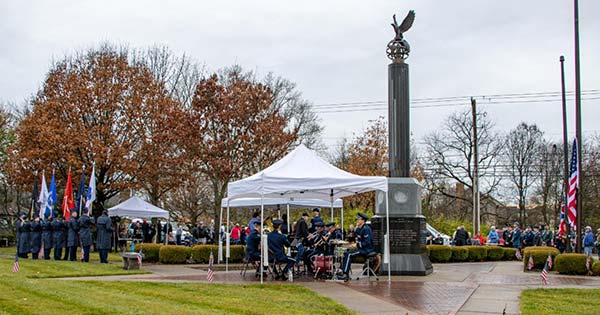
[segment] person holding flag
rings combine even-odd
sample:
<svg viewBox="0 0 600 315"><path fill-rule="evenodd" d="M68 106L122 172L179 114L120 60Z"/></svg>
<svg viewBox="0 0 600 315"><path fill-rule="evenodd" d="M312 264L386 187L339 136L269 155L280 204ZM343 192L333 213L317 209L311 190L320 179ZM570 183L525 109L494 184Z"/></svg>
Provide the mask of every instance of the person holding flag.
<svg viewBox="0 0 600 315"><path fill-rule="evenodd" d="M85 262L89 262L89 256L90 248L92 244L92 240L90 228L94 223L94 219L90 217L88 212L86 209L81 216L78 221L79 231L79 237L81 244L83 254L82 261Z"/></svg>
<svg viewBox="0 0 600 315"><path fill-rule="evenodd" d="M67 240L67 247L69 248L68 253L68 257L70 261L76 261L76 256L77 248L79 244L79 238L78 236L79 228L77 211L72 211L71 216L67 224L68 229Z"/></svg>
<svg viewBox="0 0 600 315"><path fill-rule="evenodd" d="M67 229L67 224L60 215L53 220L51 224L52 228L52 240L54 247L54 260L56 261L61 260L62 252L63 248L65 248L66 242L65 232ZM68 260L68 250L65 250L66 254L63 260Z"/></svg>
<svg viewBox="0 0 600 315"><path fill-rule="evenodd" d="M53 239L53 231L52 227L53 223L53 218L50 216L48 216L45 221L44 219L41 224L42 230L42 237L43 257L46 261L50 259L50 254L51 250L54 246Z"/></svg>
<svg viewBox="0 0 600 315"><path fill-rule="evenodd" d="M28 258L28 254L30 251L30 224L26 217L26 213L20 213L19 217L16 223L17 235L17 253L19 258Z"/></svg>

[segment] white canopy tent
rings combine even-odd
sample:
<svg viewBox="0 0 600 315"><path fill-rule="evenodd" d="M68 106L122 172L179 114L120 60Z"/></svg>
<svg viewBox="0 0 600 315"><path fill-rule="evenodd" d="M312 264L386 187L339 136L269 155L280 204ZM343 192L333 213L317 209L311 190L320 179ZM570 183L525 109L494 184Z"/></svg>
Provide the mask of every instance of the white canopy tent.
<svg viewBox="0 0 600 315"><path fill-rule="evenodd" d="M136 196L133 196L127 200L113 207L108 209L108 216L121 216L135 218L162 218L169 219L169 212L153 205L147 202Z"/></svg>
<svg viewBox="0 0 600 315"><path fill-rule="evenodd" d="M235 199L249 197L258 197L262 200L261 205L261 222L264 222L264 199L269 198L292 198L328 200L332 206L335 199L376 190L386 192L386 229L384 257L384 262L389 263L389 240L387 236L387 230L389 230L389 218L387 206L387 178L378 176L360 176L342 170L330 164L321 158L315 153L301 144L295 149L283 158L267 168L249 177L228 184L228 203L232 203ZM266 255L263 250L261 264L268 264ZM388 269L388 279L391 279L390 267ZM227 209L232 206L228 204ZM261 283L263 278L261 273Z"/></svg>

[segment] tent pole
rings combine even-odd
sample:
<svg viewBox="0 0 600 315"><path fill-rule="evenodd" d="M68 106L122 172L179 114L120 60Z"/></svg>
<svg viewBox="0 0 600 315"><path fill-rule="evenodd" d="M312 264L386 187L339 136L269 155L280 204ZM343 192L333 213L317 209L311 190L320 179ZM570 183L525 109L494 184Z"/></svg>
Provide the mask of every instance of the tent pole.
<svg viewBox="0 0 600 315"><path fill-rule="evenodd" d="M344 232L344 208L342 203L341 214L341 229L342 237L345 241Z"/></svg>
<svg viewBox="0 0 600 315"><path fill-rule="evenodd" d="M226 265L226 273L228 273L228 261L230 250L230 242L229 238L230 224L230 214L229 199L227 202L227 226L224 235L226 238L226 253L225 257Z"/></svg>
<svg viewBox="0 0 600 315"><path fill-rule="evenodd" d="M263 282L264 266L265 266L264 262L267 251L264 247L263 237L264 233L264 228L263 224L264 220L264 205L263 194L261 194L261 220L260 224L261 228L261 238L260 242L261 246L261 254L262 252L261 259L261 268L260 272L261 276L261 285Z"/></svg>
<svg viewBox="0 0 600 315"><path fill-rule="evenodd" d="M222 239L220 235L220 226L222 221L223 215L223 207L221 207L218 225L218 232L216 233L218 238L218 251L219 249L218 257L218 261L219 265L221 263L223 259L222 250Z"/></svg>
<svg viewBox="0 0 600 315"><path fill-rule="evenodd" d="M291 234L290 227L290 209L289 200L286 206L287 214L287 221L286 219L287 227L288 234L287 236L289 240L289 235ZM288 250L288 256L291 256L291 247L289 247Z"/></svg>
<svg viewBox="0 0 600 315"><path fill-rule="evenodd" d="M390 242L390 236L389 215L389 198L388 200L389 195L388 191L385 192L386 208L386 235L387 233L386 242L386 252L388 263L388 282L391 282L391 271Z"/></svg>
<svg viewBox="0 0 600 315"><path fill-rule="evenodd" d="M331 209L331 222L334 222L334 215L333 198L333 190L332 188L330 193Z"/></svg>

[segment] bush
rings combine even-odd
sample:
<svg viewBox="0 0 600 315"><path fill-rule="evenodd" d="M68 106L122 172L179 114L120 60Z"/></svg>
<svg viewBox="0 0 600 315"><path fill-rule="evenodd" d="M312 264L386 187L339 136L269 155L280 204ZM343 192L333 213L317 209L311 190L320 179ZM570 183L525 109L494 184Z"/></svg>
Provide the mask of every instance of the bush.
<svg viewBox="0 0 600 315"><path fill-rule="evenodd" d="M557 271L562 274L570 274L583 275L587 274L586 262L587 256L584 254L566 253L568 254L561 254L557 256L555 262L554 266Z"/></svg>
<svg viewBox="0 0 600 315"><path fill-rule="evenodd" d="M500 260L504 257L504 250L502 247L496 246L488 246L487 249L487 260L491 261L495 261Z"/></svg>
<svg viewBox="0 0 600 315"><path fill-rule="evenodd" d="M159 253L160 249L163 245L159 244L147 243L142 243L140 244L136 244L135 251L138 252L141 250L144 255L143 261L146 262L158 262L159 260Z"/></svg>
<svg viewBox="0 0 600 315"><path fill-rule="evenodd" d="M597 261L593 264L592 268L592 272L594 276L600 276L600 261Z"/></svg>
<svg viewBox="0 0 600 315"><path fill-rule="evenodd" d="M542 270L547 260L548 254L552 255L553 262L559 254L559 252L556 248L550 247L528 247L523 251L523 255L524 271L528 271L529 256L533 257L534 265L534 269L538 270Z"/></svg>
<svg viewBox="0 0 600 315"><path fill-rule="evenodd" d="M468 260L471 261L484 261L487 257L487 247L485 246L466 246L464 247L468 249Z"/></svg>
<svg viewBox="0 0 600 315"><path fill-rule="evenodd" d="M165 245L160 248L159 253L159 261L164 264L182 264L186 263L186 247L178 245Z"/></svg>
<svg viewBox="0 0 600 315"><path fill-rule="evenodd" d="M193 263L205 264L209 262L210 253L212 252L214 257L215 263L218 258L218 245L196 245L191 248L191 259ZM230 250L230 254L229 263L241 263L245 255L245 247L241 245L231 245ZM225 257L225 247L223 247L223 257Z"/></svg>
<svg viewBox="0 0 600 315"><path fill-rule="evenodd" d="M468 248L461 246L453 246L452 248L451 246L452 256L452 261L458 262L462 262L467 260L469 256L469 252Z"/></svg>
<svg viewBox="0 0 600 315"><path fill-rule="evenodd" d="M451 261L450 260L452 256L452 251L450 246L438 245L428 245L427 247L430 253L429 257L430 257L431 262L435 262L440 263Z"/></svg>
<svg viewBox="0 0 600 315"><path fill-rule="evenodd" d="M13 234L0 234L0 239L7 239L10 245L11 244L15 242L15 240L16 236Z"/></svg>
<svg viewBox="0 0 600 315"><path fill-rule="evenodd" d="M512 260L516 260L516 250L515 248L505 247L503 249L504 253L503 260L507 260L508 261Z"/></svg>

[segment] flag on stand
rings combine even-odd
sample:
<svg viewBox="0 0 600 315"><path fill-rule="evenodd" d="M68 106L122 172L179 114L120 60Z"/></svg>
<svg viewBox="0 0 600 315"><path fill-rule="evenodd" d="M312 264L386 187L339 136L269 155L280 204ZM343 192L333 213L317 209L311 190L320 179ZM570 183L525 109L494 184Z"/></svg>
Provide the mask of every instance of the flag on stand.
<svg viewBox="0 0 600 315"><path fill-rule="evenodd" d="M85 172L85 168L82 168L82 171L80 180L80 184L77 192L76 201L76 210L79 215L80 213L81 215L84 202L85 194L84 196L85 190L85 178L84 174Z"/></svg>
<svg viewBox="0 0 600 315"><path fill-rule="evenodd" d="M34 213L39 213L39 209L38 200L39 194L37 180L37 172L35 172L34 179L34 184L32 193L31 198L31 205L29 213L29 217L31 221L33 218Z"/></svg>
<svg viewBox="0 0 600 315"><path fill-rule="evenodd" d="M207 275L207 279L209 283L211 283L213 282L214 270L213 271L214 257L212 251L211 252L209 259L209 263Z"/></svg>
<svg viewBox="0 0 600 315"><path fill-rule="evenodd" d="M528 270L532 270L533 269L535 265L534 266L534 261L532 255L529 256L528 266Z"/></svg>
<svg viewBox="0 0 600 315"><path fill-rule="evenodd" d="M75 204L73 195L72 182L72 178L70 168L68 171L66 186L65 191L63 197L62 208L63 218L67 221L69 220L70 216L70 211L75 208Z"/></svg>
<svg viewBox="0 0 600 315"><path fill-rule="evenodd" d="M88 190L85 207L88 211L91 211L93 202L96 198L96 191L95 170L95 164L94 162L92 169L90 177L90 181L88 186Z"/></svg>
<svg viewBox="0 0 600 315"><path fill-rule="evenodd" d="M18 255L15 255L15 260L13 266L13 273L15 273L19 271L19 266Z"/></svg>
<svg viewBox="0 0 600 315"><path fill-rule="evenodd" d="M142 255L143 255L141 250L140 250L137 256L137 260L138 266L140 269L142 265Z"/></svg>
<svg viewBox="0 0 600 315"><path fill-rule="evenodd" d="M563 204L561 205L560 218L560 222L558 234L559 237L566 233L566 229L565 214L565 205Z"/></svg>
<svg viewBox="0 0 600 315"><path fill-rule="evenodd" d="M579 173L578 166L577 139L575 139L573 143L572 154L570 166L570 173L567 197L568 218L571 226L576 230L577 204L577 190L579 186Z"/></svg>
<svg viewBox="0 0 600 315"><path fill-rule="evenodd" d="M55 216L54 209L54 205L56 204L57 198L55 175L54 171L53 170L50 186L47 205L45 212L44 218L46 218L49 214L52 218L53 217Z"/></svg>
<svg viewBox="0 0 600 315"><path fill-rule="evenodd" d="M548 269L552 269L553 263L551 254L549 252L548 257L546 263L547 263Z"/></svg>
<svg viewBox="0 0 600 315"><path fill-rule="evenodd" d="M41 183L40 192L38 200L39 206L39 217L41 218L45 218L44 213L46 209L48 202L49 194L45 178L45 174L43 171Z"/></svg>
<svg viewBox="0 0 600 315"><path fill-rule="evenodd" d="M543 285L547 285L549 284L548 279L548 262L546 262L540 276L541 276L542 282Z"/></svg>
<svg viewBox="0 0 600 315"><path fill-rule="evenodd" d="M519 249L517 249L515 256L518 260L522 260L523 258Z"/></svg>

